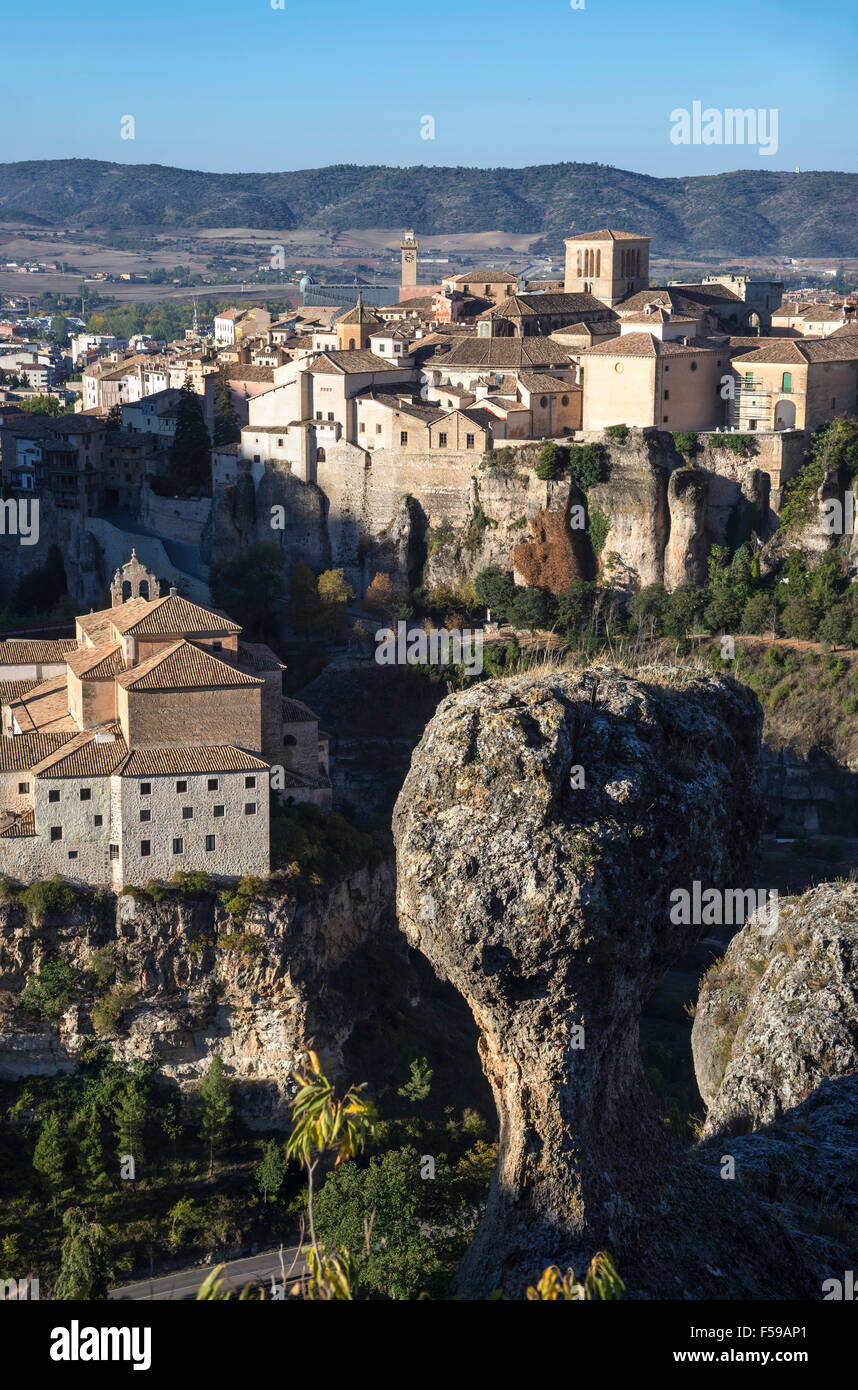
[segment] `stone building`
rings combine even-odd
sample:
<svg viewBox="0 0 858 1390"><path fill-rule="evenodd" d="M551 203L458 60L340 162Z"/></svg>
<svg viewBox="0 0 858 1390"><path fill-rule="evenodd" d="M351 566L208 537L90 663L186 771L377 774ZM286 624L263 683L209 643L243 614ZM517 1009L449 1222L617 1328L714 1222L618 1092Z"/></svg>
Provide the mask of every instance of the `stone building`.
<svg viewBox="0 0 858 1390"><path fill-rule="evenodd" d="M220 612L194 604L174 591L160 598L158 581L133 556L115 576L111 590L112 608L77 618L75 649L34 653L33 666L54 668L64 659L63 671L39 682L7 679L0 645L0 695L3 725L0 741L0 874L27 881L57 873L76 881L117 889L184 870L203 870L218 877L269 872L269 785L289 804L307 800L329 810L331 798L327 744L310 709L283 696L282 664L268 646L243 642L240 626ZM28 669L21 643L14 643L8 671Z"/></svg>
<svg viewBox="0 0 858 1390"><path fill-rule="evenodd" d="M751 351L732 357L732 368L736 385L730 408L730 423L741 431L815 430L842 414L855 414L858 406L858 335L813 339L765 339Z"/></svg>
<svg viewBox="0 0 858 1390"><path fill-rule="evenodd" d="M611 308L622 299L649 287L649 256L650 238L618 230L605 229L565 238L566 255L564 288L567 293L580 292L591 295Z"/></svg>

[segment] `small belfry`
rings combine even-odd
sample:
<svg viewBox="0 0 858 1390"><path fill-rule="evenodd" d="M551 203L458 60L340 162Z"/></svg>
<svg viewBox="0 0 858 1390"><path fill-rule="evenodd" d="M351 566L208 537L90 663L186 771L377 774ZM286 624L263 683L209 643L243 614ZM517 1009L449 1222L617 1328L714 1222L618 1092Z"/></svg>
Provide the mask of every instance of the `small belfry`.
<svg viewBox="0 0 858 1390"><path fill-rule="evenodd" d="M130 599L141 598L147 600L159 598L160 585L155 575L140 562L136 555L136 549L132 549L130 560L116 569L110 590L111 606L115 607Z"/></svg>

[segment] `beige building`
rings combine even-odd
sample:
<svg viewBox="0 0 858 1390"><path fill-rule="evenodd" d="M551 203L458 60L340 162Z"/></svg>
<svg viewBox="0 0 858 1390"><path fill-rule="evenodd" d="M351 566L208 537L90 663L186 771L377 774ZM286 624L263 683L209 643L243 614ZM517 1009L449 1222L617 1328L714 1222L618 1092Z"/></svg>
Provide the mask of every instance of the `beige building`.
<svg viewBox="0 0 858 1390"><path fill-rule="evenodd" d="M401 286L410 287L417 284L417 262L419 243L412 229L404 231L400 244L401 258Z"/></svg>
<svg viewBox="0 0 858 1390"><path fill-rule="evenodd" d="M567 293L580 292L592 295L610 307L627 297L647 288L649 283L649 238L611 229L605 229L565 239L566 256L564 289Z"/></svg>
<svg viewBox="0 0 858 1390"><path fill-rule="evenodd" d="M26 881L54 874L115 889L193 868L222 878L269 873L269 785L288 802L311 800L326 810L330 805L327 743L309 709L283 697L282 664L266 645L242 642L240 625L175 593L157 598L157 580L133 557L114 578L111 608L78 617L76 649L66 652L64 673L17 690L3 683L3 734L0 738L0 873Z"/></svg>
<svg viewBox="0 0 858 1390"><path fill-rule="evenodd" d="M720 394L721 378L730 368L726 351L692 343L664 340L652 332L632 332L589 348L579 355L582 377L584 430L600 430L619 422L633 427L655 427L666 430L703 430L715 428L723 422L724 404Z"/></svg>
<svg viewBox="0 0 858 1390"><path fill-rule="evenodd" d="M518 277L511 272L488 269L477 269L441 279L441 290L477 299L492 300L497 306L516 293L518 286Z"/></svg>
<svg viewBox="0 0 858 1390"><path fill-rule="evenodd" d="M735 380L734 397L730 404L729 421L739 431L778 431L790 429L814 430L840 415L858 410L858 336L846 335L817 340L799 339L768 340L758 348L733 357L732 370Z"/></svg>

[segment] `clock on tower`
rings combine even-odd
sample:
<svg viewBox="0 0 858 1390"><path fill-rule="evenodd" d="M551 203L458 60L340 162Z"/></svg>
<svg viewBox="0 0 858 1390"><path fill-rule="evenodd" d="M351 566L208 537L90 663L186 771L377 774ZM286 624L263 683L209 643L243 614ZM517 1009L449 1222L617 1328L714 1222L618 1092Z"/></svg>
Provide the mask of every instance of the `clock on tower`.
<svg viewBox="0 0 858 1390"><path fill-rule="evenodd" d="M401 253L401 285L417 285L417 255L419 243L415 237L413 230L407 230L403 235L400 245Z"/></svg>

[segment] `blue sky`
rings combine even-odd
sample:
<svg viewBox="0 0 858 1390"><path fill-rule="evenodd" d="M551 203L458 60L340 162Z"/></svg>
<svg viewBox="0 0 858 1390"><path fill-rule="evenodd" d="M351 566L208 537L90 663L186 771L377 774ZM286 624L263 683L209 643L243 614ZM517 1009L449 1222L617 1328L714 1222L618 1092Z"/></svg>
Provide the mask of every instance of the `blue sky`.
<svg viewBox="0 0 858 1390"><path fill-rule="evenodd" d="M0 160L83 157L221 171L265 171L344 163L516 166L565 160L595 161L664 176L754 167L858 170L858 127L855 74L858 69L858 3L854 0L731 0L710 5L697 0L588 0L577 10L566 0L473 0L467 5L448 0L419 5L401 0L283 0L284 9L272 9L272 0L149 0L141 6L98 0L76 6L45 0L39 5L6 5L2 23L6 105ZM778 111L778 153L761 156L758 147L670 143L671 112L699 101L711 108L740 107ZM134 116L135 139L120 139L121 117ZM435 139L421 139L421 117L434 117Z"/></svg>

